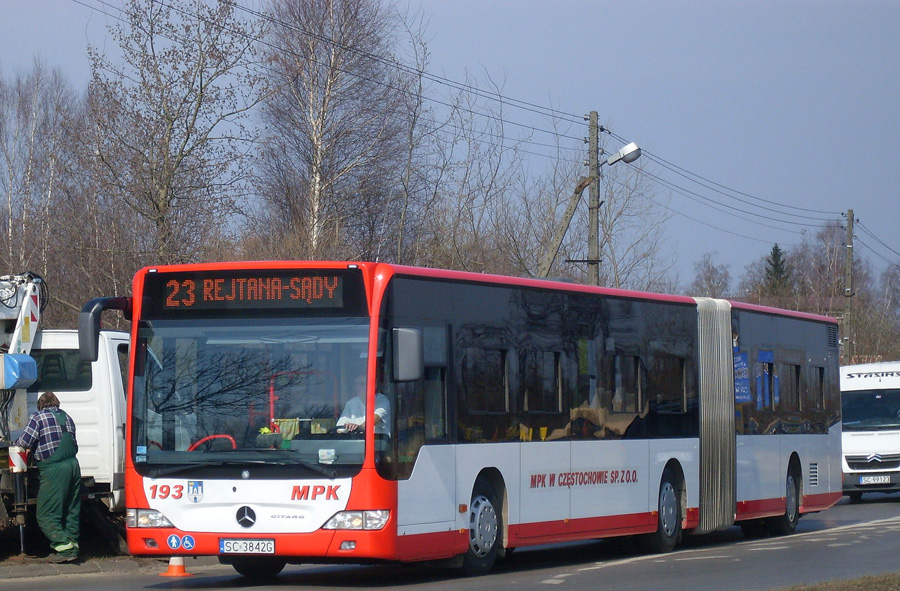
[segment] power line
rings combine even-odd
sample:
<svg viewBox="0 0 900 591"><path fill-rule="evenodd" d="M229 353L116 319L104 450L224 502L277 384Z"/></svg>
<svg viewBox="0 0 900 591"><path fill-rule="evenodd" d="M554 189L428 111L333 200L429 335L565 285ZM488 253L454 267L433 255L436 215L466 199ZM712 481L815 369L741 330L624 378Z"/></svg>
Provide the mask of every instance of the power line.
<svg viewBox="0 0 900 591"><path fill-rule="evenodd" d="M340 44L332 39L284 22L268 14L245 7L232 0L222 0L235 8L258 18L305 35L340 48L346 51L350 51L361 54L371 59L413 75L422 75L424 79L438 83L474 96L496 101L544 116L561 119L570 119L574 122L583 120L582 117L526 101L505 96L495 91L487 91L469 84L459 82L437 75L418 71L402 63Z"/></svg>
<svg viewBox="0 0 900 591"><path fill-rule="evenodd" d="M898 257L900 257L900 252L898 252L889 246L876 236L861 222L857 221L856 224L867 235L873 239L882 246Z"/></svg>
<svg viewBox="0 0 900 591"><path fill-rule="evenodd" d="M554 137L581 141L584 138L568 135L529 124L517 122L491 113L485 113L474 109L427 96L421 95L421 100L455 111L459 111L490 120L500 125L510 125L530 132L550 135ZM227 0L223 0L228 4L267 21L327 43L336 46L413 75L419 75L419 72L398 62L378 57L366 52L342 45L326 37L305 31L297 27L272 18L263 13L246 8ZM543 108L545 112L538 111L536 105L515 99L508 98L498 93L491 93L472 86L454 82L447 79L421 72L423 77L452 87L453 85L477 97L483 97L513 106L526 105L537 109L525 109L547 116L559 115L571 118L575 116L551 109ZM337 71L386 88L403 91L385 81L363 76L357 72L337 68ZM539 142L523 137L518 142L544 147L575 152L581 150L564 146ZM259 38L249 40L263 45L274 50L302 57L280 46ZM120 16L115 16L88 4L81 0L72 0L76 3L109 16L123 23L128 22ZM199 14L182 9L158 0L158 3L187 16L202 18ZM95 2L121 14L125 10L111 4L105 0L94 0ZM241 31L229 30L229 32L247 37ZM488 137L503 139L500 135L488 133ZM450 124L454 129L463 129L456 125ZM181 40L171 39L177 43Z"/></svg>
<svg viewBox="0 0 900 591"><path fill-rule="evenodd" d="M882 260L890 266L896 268L900 269L900 265L890 260L881 254L876 251L871 247L859 238L859 236L855 236L854 241L860 244L866 248L870 252L874 255Z"/></svg>
<svg viewBox="0 0 900 591"><path fill-rule="evenodd" d="M783 205L733 189L682 168L651 152L644 150L651 161L695 184L728 198L780 216L791 216L791 220L763 215L756 211L749 211L730 205L688 189L647 171L642 171L650 180L671 191L729 216L765 227L794 233L798 232L769 225L757 220L762 219L782 224L807 227L821 227L820 224L797 223L796 218L820 221L828 221L822 218L786 212L781 209L826 215L838 213ZM530 112L572 123L582 124L583 117L506 96L496 91L487 91L470 84L457 82L444 77L417 70L399 62L343 45L329 38L303 29L237 3L232 0L223 0L230 6L256 18L363 56L400 71L469 95L477 99L494 101ZM421 100L452 110L456 110L493 121L499 125L510 125L530 132L550 135L558 139L584 140L578 137L511 120L494 113L489 113L419 94ZM480 133L499 141L504 149L513 149L523 154L563 161L559 156L526 150L521 146L526 145L562 151L581 152L581 148L538 142L528 138L517 139L512 146L506 144L506 137L489 130ZM253 38L252 42L260 43L276 51L291 53L281 47L263 39ZM422 118L434 126L443 125L459 130L464 129L453 122L438 122L434 119ZM355 72L339 71L393 89L387 82L364 77ZM125 22L122 18L92 6L81 0L72 0L79 4ZM740 237L740 235L705 223L679 212L674 212L688 219ZM201 18L199 15L160 1L165 6L189 16ZM122 14L123 10L103 0L94 0L99 4ZM623 143L625 139L607 129L602 130ZM782 210L763 206L759 202L776 205ZM735 196L740 195L753 200L752 202Z"/></svg>
<svg viewBox="0 0 900 591"><path fill-rule="evenodd" d="M694 201L731 216L767 227L778 229L782 229L760 222L758 222L725 210L730 210L763 219L789 225L816 228L822 227L822 224L813 224L797 222L764 215L722 203L710 198L675 184L652 173L645 171L643 173L660 184L667 187L674 192Z"/></svg>
<svg viewBox="0 0 900 591"><path fill-rule="evenodd" d="M647 150L642 150L643 153L649 156L651 160L685 178L735 200L774 212L778 210L763 207L757 204L760 202L778 206L785 209L808 212L833 217L840 216L841 212L824 211L792 206L761 198L738 190L733 189L686 170ZM737 198L728 193L734 193L752 199L752 202ZM607 130L610 135L620 141L625 143L625 139L612 132ZM818 217L798 216L810 219L824 220ZM702 183L694 179L701 179Z"/></svg>
<svg viewBox="0 0 900 591"><path fill-rule="evenodd" d="M734 231L722 228L714 224L708 223L687 214L680 210L674 209L666 205L659 202L653 197L641 191L635 191L635 194L678 216L726 234L745 239L766 244L770 244L771 240L741 234ZM767 225L732 214L728 212L722 212L755 224L764 225L772 229L802 235L802 232L794 231ZM628 189L627 185L616 179L610 179L609 182L616 183ZM633 164L628 166L634 166Z"/></svg>

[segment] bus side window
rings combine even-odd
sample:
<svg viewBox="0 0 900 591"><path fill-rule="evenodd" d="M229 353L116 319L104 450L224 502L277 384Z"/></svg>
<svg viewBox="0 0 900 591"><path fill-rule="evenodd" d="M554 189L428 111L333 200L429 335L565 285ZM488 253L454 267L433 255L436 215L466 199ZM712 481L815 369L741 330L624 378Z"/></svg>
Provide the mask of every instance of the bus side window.
<svg viewBox="0 0 900 591"><path fill-rule="evenodd" d="M779 370L780 382L779 411L795 412L807 409L801 407L800 394L800 365L786 364L781 365Z"/></svg>
<svg viewBox="0 0 900 591"><path fill-rule="evenodd" d="M823 410L825 407L825 392L824 388L825 382L824 375L825 371L824 367L811 366L808 370L809 372L809 379L806 394L806 401L804 405L804 410L812 411L813 410Z"/></svg>
<svg viewBox="0 0 900 591"><path fill-rule="evenodd" d="M624 355L616 355L615 360L615 381L612 402L612 411L616 413L637 413L642 407L641 393L642 387L642 376L640 358L636 356Z"/></svg>
<svg viewBox="0 0 900 591"><path fill-rule="evenodd" d="M446 438L446 431L445 372L444 368L428 367L425 369L424 392L424 404L425 434L426 440Z"/></svg>

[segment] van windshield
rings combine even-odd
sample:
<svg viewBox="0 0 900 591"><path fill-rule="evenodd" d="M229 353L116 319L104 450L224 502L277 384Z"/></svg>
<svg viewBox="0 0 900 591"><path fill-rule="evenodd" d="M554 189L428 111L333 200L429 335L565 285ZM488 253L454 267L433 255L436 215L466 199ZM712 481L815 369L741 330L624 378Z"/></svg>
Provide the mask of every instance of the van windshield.
<svg viewBox="0 0 900 591"><path fill-rule="evenodd" d="M900 429L900 389L878 389L874 390L846 391L842 393L843 431L852 431Z"/></svg>

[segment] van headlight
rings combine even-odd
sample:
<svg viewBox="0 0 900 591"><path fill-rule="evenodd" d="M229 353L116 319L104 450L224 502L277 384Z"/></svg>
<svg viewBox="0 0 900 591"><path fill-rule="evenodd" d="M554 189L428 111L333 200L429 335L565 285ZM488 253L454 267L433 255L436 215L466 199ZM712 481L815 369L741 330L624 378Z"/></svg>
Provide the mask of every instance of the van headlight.
<svg viewBox="0 0 900 591"><path fill-rule="evenodd" d="M386 524L389 518L390 510L371 510L369 511L343 511L336 514L325 523L322 529L359 530L378 530L383 528Z"/></svg>

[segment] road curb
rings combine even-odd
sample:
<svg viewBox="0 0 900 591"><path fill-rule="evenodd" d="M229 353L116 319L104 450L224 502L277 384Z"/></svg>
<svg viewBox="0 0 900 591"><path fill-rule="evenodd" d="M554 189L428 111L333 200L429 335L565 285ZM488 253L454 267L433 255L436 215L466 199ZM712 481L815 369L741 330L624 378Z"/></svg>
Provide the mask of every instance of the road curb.
<svg viewBox="0 0 900 591"><path fill-rule="evenodd" d="M29 578L55 576L66 576L79 574L129 574L140 573L149 574L166 572L168 562L168 558L139 558L127 556L100 558L91 558L73 563L56 564L48 562L46 558L19 555L0 560L0 581ZM185 557L185 567L190 574L206 574L213 570L227 569L231 572L231 566L220 565L216 557Z"/></svg>

